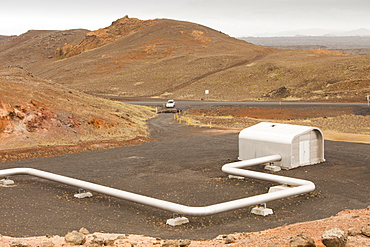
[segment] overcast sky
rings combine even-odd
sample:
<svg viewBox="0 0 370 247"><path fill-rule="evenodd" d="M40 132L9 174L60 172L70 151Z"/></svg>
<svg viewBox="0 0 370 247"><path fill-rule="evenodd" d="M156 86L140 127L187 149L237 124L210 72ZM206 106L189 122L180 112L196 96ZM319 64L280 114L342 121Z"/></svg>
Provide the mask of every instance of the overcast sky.
<svg viewBox="0 0 370 247"><path fill-rule="evenodd" d="M370 29L370 0L65 0L61 1L45 0L16 0L14 1L2 1L0 8L0 35L18 35L31 29L46 30L62 30L80 28L94 30L108 26L115 20L126 15L145 20L159 18L165 18L188 21L204 25L222 32L234 37L249 36L264 33L275 33L283 31L316 28L331 30L352 30L362 28Z"/></svg>

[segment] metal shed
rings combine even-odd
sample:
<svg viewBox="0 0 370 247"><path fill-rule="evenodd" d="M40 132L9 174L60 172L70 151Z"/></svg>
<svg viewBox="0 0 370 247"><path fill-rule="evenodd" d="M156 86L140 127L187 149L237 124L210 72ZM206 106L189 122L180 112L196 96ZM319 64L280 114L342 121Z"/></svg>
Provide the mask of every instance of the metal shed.
<svg viewBox="0 0 370 247"><path fill-rule="evenodd" d="M279 154L282 156L282 160L273 164L285 169L289 169L301 166L315 164L325 161L324 156L324 140L323 135L320 129L313 127L295 125L276 123L262 122L248 128L242 130L239 134L239 160L246 160L270 155Z"/></svg>

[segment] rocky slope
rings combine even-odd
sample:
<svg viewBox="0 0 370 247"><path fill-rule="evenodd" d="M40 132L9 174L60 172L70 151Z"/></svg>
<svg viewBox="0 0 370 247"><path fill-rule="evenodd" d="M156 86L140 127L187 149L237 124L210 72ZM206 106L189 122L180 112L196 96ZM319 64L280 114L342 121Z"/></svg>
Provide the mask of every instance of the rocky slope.
<svg viewBox="0 0 370 247"><path fill-rule="evenodd" d="M116 140L127 141L139 138L145 139L147 134L145 123L146 119L153 117L154 113L149 108L134 106L95 97L65 87L58 84L35 77L27 71L17 68L9 68L0 70L0 144L0 150L25 148L46 147L54 145L82 145L88 142L101 142L107 140Z"/></svg>

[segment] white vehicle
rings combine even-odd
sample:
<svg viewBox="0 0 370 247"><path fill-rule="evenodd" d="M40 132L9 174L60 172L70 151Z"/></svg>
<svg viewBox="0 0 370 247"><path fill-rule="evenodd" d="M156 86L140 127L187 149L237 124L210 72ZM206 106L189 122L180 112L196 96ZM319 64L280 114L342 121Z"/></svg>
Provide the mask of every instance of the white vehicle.
<svg viewBox="0 0 370 247"><path fill-rule="evenodd" d="M166 108L174 108L175 106L175 101L173 100L168 100L166 104Z"/></svg>

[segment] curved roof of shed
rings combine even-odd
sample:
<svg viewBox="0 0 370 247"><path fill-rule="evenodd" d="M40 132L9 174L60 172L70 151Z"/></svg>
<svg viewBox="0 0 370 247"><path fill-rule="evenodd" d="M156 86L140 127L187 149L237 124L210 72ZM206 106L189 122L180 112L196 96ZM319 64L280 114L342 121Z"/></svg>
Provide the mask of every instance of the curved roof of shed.
<svg viewBox="0 0 370 247"><path fill-rule="evenodd" d="M321 130L315 127L305 126L287 124L264 122L262 122L248 128L242 130L239 134L239 139L248 139L261 141L290 144L296 136L302 135L313 130L315 130L319 132L322 137L323 135Z"/></svg>

